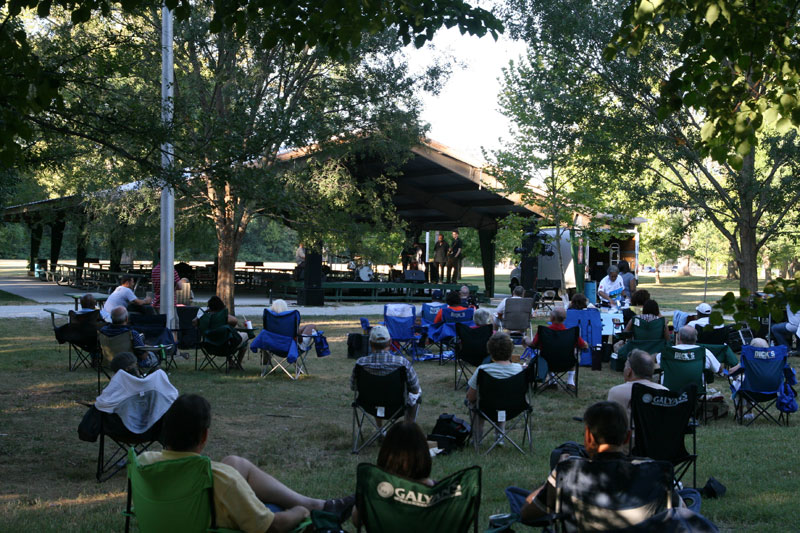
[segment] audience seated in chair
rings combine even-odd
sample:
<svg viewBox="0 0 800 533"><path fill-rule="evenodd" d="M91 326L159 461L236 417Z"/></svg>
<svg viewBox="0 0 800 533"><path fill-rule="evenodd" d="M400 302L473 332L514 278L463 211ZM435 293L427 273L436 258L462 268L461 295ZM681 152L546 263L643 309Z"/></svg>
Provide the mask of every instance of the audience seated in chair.
<svg viewBox="0 0 800 533"><path fill-rule="evenodd" d="M387 328L379 324L371 329L369 338L370 346L370 354L360 358L356 361L356 367L361 367L370 374L384 376L402 366L406 368L407 392L407 399L405 421L414 422L419 405L421 393L418 377L411 362L406 358L392 352L390 348L392 341ZM356 372L354 367L350 382L351 390L356 390ZM382 426L382 418L376 418L377 428Z"/></svg>
<svg viewBox="0 0 800 533"><path fill-rule="evenodd" d="M473 320L474 324L471 328L478 328L482 326L489 325L494 325L491 312L485 308L481 308L476 310L473 316Z"/></svg>
<svg viewBox="0 0 800 533"><path fill-rule="evenodd" d="M550 315L551 324L547 328L558 331L567 329L564 324L566 317L566 310L560 307L556 307L551 310ZM539 348L539 343L538 334L530 341L523 339L522 344L533 348ZM572 387L574 390L575 384L574 378L575 372L570 370L567 374L567 385ZM575 347L582 350L588 348L588 344L579 336Z"/></svg>
<svg viewBox="0 0 800 533"><path fill-rule="evenodd" d="M463 311L468 308L462 305L460 293L455 291L451 291L446 294L445 300L447 307L454 311ZM437 313L433 323L436 324L443 322L442 312L441 308Z"/></svg>
<svg viewBox="0 0 800 533"><path fill-rule="evenodd" d="M395 425L388 431L379 451L377 459L377 466L387 472L431 487L435 486L435 481L430 478L432 463L426 437L422 430L416 423L406 421ZM358 509L353 507L351 520L358 529L362 526L358 513Z"/></svg>
<svg viewBox="0 0 800 533"><path fill-rule="evenodd" d="M314 340L310 338L316 333L316 324L300 324L297 333L298 336L303 336L304 349ZM275 299L270 308L271 312L278 314L283 313L289 310L288 305L284 299Z"/></svg>
<svg viewBox="0 0 800 533"><path fill-rule="evenodd" d="M629 419L631 415L631 395L633 384L638 383L657 390L668 390L662 385L652 381L655 367L655 362L653 357L643 350L635 349L631 353L627 359L625 365L623 372L624 383L613 387L609 391L607 397L607 401L615 401L625 408Z"/></svg>
<svg viewBox="0 0 800 533"><path fill-rule="evenodd" d="M634 320L638 318L639 323L650 323L663 318L657 301L649 298L642 306L640 313L633 315L627 320L624 332L630 334L634 340L638 340L636 333L636 324ZM663 322L663 337L664 341L670 341L670 333L665 319ZM627 339L615 343L613 347L614 352L618 354ZM637 298L640 291L636 291Z"/></svg>
<svg viewBox="0 0 800 533"><path fill-rule="evenodd" d="M144 314L156 314L155 309L151 306L152 298L138 299L132 289L135 285L134 277L128 275L122 275L121 284L110 294L104 305L103 309L110 314L116 307L121 306L132 312L140 312Z"/></svg>
<svg viewBox="0 0 800 533"><path fill-rule="evenodd" d="M525 293L524 287L520 286L516 286L512 291L511 297L505 299L499 304L495 310L495 322L498 327L502 327L503 314L504 316L506 302L508 299L515 298L523 298Z"/></svg>
<svg viewBox="0 0 800 533"><path fill-rule="evenodd" d="M311 510L315 509L338 513L347 513L355 498L351 496L337 500L323 500L306 496L291 489L244 458L232 455L223 458L221 462L211 461L214 488L213 492L217 523L220 528L237 528L244 531L265 531L275 532L290 531L309 515ZM198 395L189 394L179 396L163 419L163 432L164 452L144 452L139 457L140 464L146 465L168 460L177 459L202 453L208 441L211 421L211 407L206 399ZM283 511L273 512L266 504L280 507Z"/></svg>
<svg viewBox="0 0 800 533"><path fill-rule="evenodd" d="M795 336L800 336L800 330L797 325L800 325L800 310L793 312L789 304L786 304L786 311L787 321L773 324L770 329L771 333L776 345L786 345L790 351L790 355L800 355L797 351L792 351L792 343Z"/></svg>
<svg viewBox="0 0 800 533"><path fill-rule="evenodd" d="M515 375L522 371L522 366L518 363L514 363L510 361L514 346L508 333L499 332L492 335L487 344L487 349L492 362L478 366L467 383L466 400L471 410L475 408L477 400L477 379L479 370L483 370L494 378L501 379ZM477 417L475 431L479 439L483 434L482 428L484 421L482 417ZM504 427L504 422L499 422L500 428Z"/></svg>
<svg viewBox="0 0 800 533"><path fill-rule="evenodd" d="M93 312L97 309L97 305L96 301L94 297L91 293L86 293L79 300L80 304L80 308L77 312L77 314L84 314ZM106 322L111 322L111 318L109 313L104 310L106 309L100 309L100 315L102 319Z"/></svg>
<svg viewBox="0 0 800 533"><path fill-rule="evenodd" d="M631 436L624 408L616 402L597 402L584 412L584 447L589 461L595 463L618 462L619 469L610 468L603 471L604 476L619 471L621 476L628 464L652 463L650 459L639 459L624 454L624 448ZM557 511L557 500L561 487L557 486L558 465L549 475L545 483L528 495L520 513L523 522L529 523ZM624 501L626 494L613 494L603 495L603 487L615 484L613 479L590 478L586 476L581 481L580 493L587 495L593 501L575 502L570 507L581 509L583 514L592 515L597 502L608 501ZM634 510L642 511L634 515L640 522L665 509L657 504ZM664 484L664 499L667 500L667 493L671 480L671 468L666 480L653 479L653 483L658 483L657 494ZM560 457L560 461L580 461L584 459L564 455ZM633 500L639 499L632 486L628 495ZM576 516L564 517L574 522L580 519ZM606 514L610 526L614 518ZM632 515L619 517L623 520L629 520ZM673 500L679 501L676 495Z"/></svg>
<svg viewBox="0 0 800 533"><path fill-rule="evenodd" d="M593 304L589 303L588 298L584 294L580 293L575 293L571 299L568 308L569 309L581 310L595 307Z"/></svg>
<svg viewBox="0 0 800 533"><path fill-rule="evenodd" d="M698 347L697 340L697 331L694 327L687 324L679 330L677 338L677 343L673 348L678 351L685 350L690 350ZM712 373L721 375L722 370L722 366L710 350L705 349L705 363L704 368ZM660 365L660 354L656 354L656 363ZM663 374L662 376L662 384L663 382Z"/></svg>
<svg viewBox="0 0 800 533"><path fill-rule="evenodd" d="M228 315L225 305L221 299L215 295L208 300L207 306L207 312L198 318L196 318L191 322L200 329L201 336L207 331L225 325L235 328L238 324L238 319L232 315ZM241 362L247 350L249 338L246 332L235 332L240 336L241 340L237 355L237 360L231 366L234 368L241 368Z"/></svg>
<svg viewBox="0 0 800 533"><path fill-rule="evenodd" d="M129 325L128 316L128 312L125 307L119 306L111 310L111 324L104 326L99 332L111 338L130 331L134 348L144 346L144 336ZM159 364L159 360L157 355L149 351L137 350L138 364L141 369L148 369Z"/></svg>

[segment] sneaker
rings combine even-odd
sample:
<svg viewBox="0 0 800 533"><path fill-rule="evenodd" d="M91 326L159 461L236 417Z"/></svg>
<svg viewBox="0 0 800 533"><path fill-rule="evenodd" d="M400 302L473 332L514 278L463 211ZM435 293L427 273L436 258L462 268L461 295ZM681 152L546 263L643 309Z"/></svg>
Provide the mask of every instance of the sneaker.
<svg viewBox="0 0 800 533"><path fill-rule="evenodd" d="M326 500L323 507L323 511L337 515L341 523L350 517L355 501L355 493L342 498Z"/></svg>
<svg viewBox="0 0 800 533"><path fill-rule="evenodd" d="M179 356L185 360L187 360L190 358L190 354L187 352L181 352L180 351Z"/></svg>
<svg viewBox="0 0 800 533"><path fill-rule="evenodd" d="M752 413L748 413L743 415L743 420L748 421L753 420L755 417L756 416Z"/></svg>

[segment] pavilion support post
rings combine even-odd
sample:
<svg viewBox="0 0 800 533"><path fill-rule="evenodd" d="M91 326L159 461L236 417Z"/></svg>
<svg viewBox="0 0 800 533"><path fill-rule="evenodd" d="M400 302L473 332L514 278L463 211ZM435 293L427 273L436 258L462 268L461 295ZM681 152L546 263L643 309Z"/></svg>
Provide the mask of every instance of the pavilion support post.
<svg viewBox="0 0 800 533"><path fill-rule="evenodd" d="M494 242L497 232L497 227L490 227L489 229L478 229L481 254L481 258L484 274L485 292L486 296L490 298L494 297L495 273L495 265L496 247Z"/></svg>
<svg viewBox="0 0 800 533"><path fill-rule="evenodd" d="M43 224L39 221L28 223L31 231L31 240L29 264L29 272L34 272L41 244L43 233Z"/></svg>
<svg viewBox="0 0 800 533"><path fill-rule="evenodd" d="M61 250L66 223L66 219L62 213L59 218L50 224L51 235L50 246L50 271L54 270L59 260L60 252Z"/></svg>
<svg viewBox="0 0 800 533"><path fill-rule="evenodd" d="M76 234L76 266L79 268L76 272L76 281L80 280L82 276L82 268L84 265L88 253L89 237L87 229L88 222L86 216L79 218L79 225Z"/></svg>

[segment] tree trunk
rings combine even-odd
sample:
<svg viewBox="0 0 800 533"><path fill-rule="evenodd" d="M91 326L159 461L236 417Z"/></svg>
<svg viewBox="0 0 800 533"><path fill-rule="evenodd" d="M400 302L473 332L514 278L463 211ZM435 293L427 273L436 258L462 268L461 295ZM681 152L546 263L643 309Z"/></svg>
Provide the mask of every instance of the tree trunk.
<svg viewBox="0 0 800 533"><path fill-rule="evenodd" d="M676 275L683 276L690 276L691 274L690 268L691 260L691 256L686 256L682 257L679 261L679 267Z"/></svg>
<svg viewBox="0 0 800 533"><path fill-rule="evenodd" d="M772 281L771 263L770 258L768 253L764 253L763 260L764 276L765 282Z"/></svg>
<svg viewBox="0 0 800 533"><path fill-rule="evenodd" d="M651 252L651 256L654 264L655 272L655 284L661 284L660 269L660 263L657 255L655 251Z"/></svg>
<svg viewBox="0 0 800 533"><path fill-rule="evenodd" d="M730 258L727 262L727 268L726 279L729 280L735 279L739 279L737 264L734 259Z"/></svg>
<svg viewBox="0 0 800 533"><path fill-rule="evenodd" d="M217 269L216 295L222 299L228 310L229 314L235 315L235 265L239 246L234 243L235 239L230 238L220 237L218 246Z"/></svg>
<svg viewBox="0 0 800 533"><path fill-rule="evenodd" d="M567 294L565 277L563 259L561 252L561 248L562 240L561 236L563 231L560 226L556 226L556 254L558 255L560 274L561 286L562 292L561 294L562 296Z"/></svg>
<svg viewBox="0 0 800 533"><path fill-rule="evenodd" d="M755 159L754 148L750 153L744 157L743 167L739 174L740 186L739 194L740 204L739 218L737 222L739 237L739 250L735 257L740 275L740 289L746 289L752 294L758 290L758 278L757 257L758 251L755 219L753 208L754 194L752 185L747 188L746 184L753 184L755 180Z"/></svg>

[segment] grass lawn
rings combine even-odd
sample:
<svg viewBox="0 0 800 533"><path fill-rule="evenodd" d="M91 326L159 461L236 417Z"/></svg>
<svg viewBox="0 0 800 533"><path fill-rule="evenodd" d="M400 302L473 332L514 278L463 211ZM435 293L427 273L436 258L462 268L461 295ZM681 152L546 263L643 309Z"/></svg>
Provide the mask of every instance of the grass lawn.
<svg viewBox="0 0 800 533"><path fill-rule="evenodd" d="M31 300L5 291L0 290L0 305L12 305L29 304L36 303Z"/></svg>
<svg viewBox="0 0 800 533"><path fill-rule="evenodd" d="M75 402L96 397L96 375L88 369L67 372L67 349L55 344L49 320L11 319L0 321L0 400L0 531L122 531L126 481L123 473L100 485L93 479L98 445L78 440L76 429L86 409ZM355 317L326 317L315 321L327 334L334 355L308 360L312 375L295 383L276 375L262 380L255 355L245 361L245 371L226 376L212 371L195 372L192 364L181 362L169 378L181 393L200 393L211 401L214 416L207 454L217 460L228 454L244 455L292 487L313 497L337 497L354 492L356 463L376 460L377 448L369 448L357 456L351 455L352 394L347 383L354 362L346 358L346 334L359 328ZM724 499L704 501L702 511L726 531L787 531L796 528L800 517L796 500L800 484L795 467L797 430L758 423L749 428L738 427L729 417L698 429L698 482L702 485L711 474L729 488ZM434 479L474 463L483 467L483 493L479 520L484 528L490 514L508 512L503 490L508 484L534 488L546 478L550 450L562 442L582 439L582 424L573 420L591 403L605 398L608 387L621 382L621 375L606 368L600 372L580 369L580 399L549 391L533 400L534 453L524 456L507 446L483 457L470 449L434 459ZM447 412L466 418L463 391L453 392L453 364L417 363L424 399L418 422L429 433L439 414Z"/></svg>

